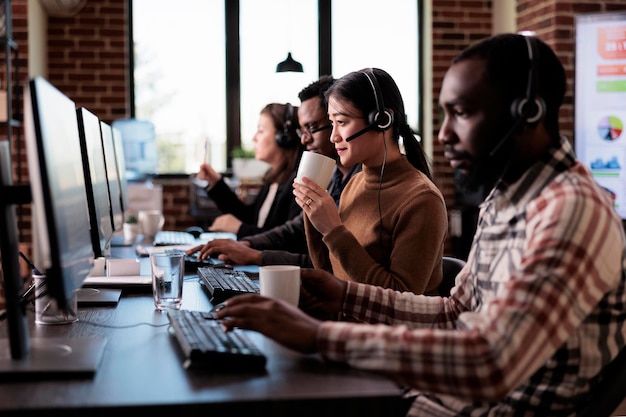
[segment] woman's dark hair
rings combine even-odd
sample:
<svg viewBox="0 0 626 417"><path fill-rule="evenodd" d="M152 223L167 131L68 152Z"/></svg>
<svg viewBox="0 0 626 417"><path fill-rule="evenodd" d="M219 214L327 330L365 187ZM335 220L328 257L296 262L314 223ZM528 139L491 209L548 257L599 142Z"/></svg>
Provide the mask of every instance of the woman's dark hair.
<svg viewBox="0 0 626 417"><path fill-rule="evenodd" d="M529 70L531 66L527 43L523 35L508 33L493 36L482 40L466 49L453 59L452 64L469 59L481 59L485 61L487 77L487 83L494 86L494 90L499 93L504 106L510 107L515 99L526 96L529 80ZM560 106L562 105L566 88L566 75L563 65L550 47L538 38L534 38L535 47L538 56L533 57L535 72L535 94L543 99L545 107L544 123L548 132L553 140L558 142L560 136L558 120Z"/></svg>
<svg viewBox="0 0 626 417"><path fill-rule="evenodd" d="M267 114L271 119L278 135L287 134L289 137L286 142L287 146L280 146L281 152L281 160L278 166L271 168L265 175L263 180L268 183L272 183L276 182L281 183L287 180L295 171L299 163L303 149L302 145L296 131L299 126L297 113L298 107L294 106L291 115L291 127L285 131L286 105L278 103L270 103L261 110L260 114Z"/></svg>
<svg viewBox="0 0 626 417"><path fill-rule="evenodd" d="M407 159L414 167L424 173L432 180L430 169L424 150L407 122L403 100L400 92L393 78L384 70L376 68L372 68L351 72L335 81L326 93L326 100L332 96L340 100L349 102L360 112L362 117L367 120L370 113L377 110L377 97L368 77L365 73L373 74L380 88L385 109L393 113L393 136L397 143L401 135Z"/></svg>

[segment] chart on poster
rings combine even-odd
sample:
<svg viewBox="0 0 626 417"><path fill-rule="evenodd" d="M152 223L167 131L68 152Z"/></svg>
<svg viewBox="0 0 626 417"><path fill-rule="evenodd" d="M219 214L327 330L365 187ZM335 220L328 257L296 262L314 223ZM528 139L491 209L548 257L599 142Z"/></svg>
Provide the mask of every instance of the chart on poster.
<svg viewBox="0 0 626 417"><path fill-rule="evenodd" d="M626 220L626 135L623 130L626 119L626 11L616 12L579 14L575 16L576 47L575 76L575 150L580 160L588 166L599 184L605 188L614 201L615 208L622 218Z"/></svg>

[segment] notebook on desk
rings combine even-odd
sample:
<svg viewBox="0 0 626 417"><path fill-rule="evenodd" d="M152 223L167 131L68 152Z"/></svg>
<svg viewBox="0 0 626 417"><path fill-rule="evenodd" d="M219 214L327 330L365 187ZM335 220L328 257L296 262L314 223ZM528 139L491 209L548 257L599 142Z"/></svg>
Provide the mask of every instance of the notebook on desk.
<svg viewBox="0 0 626 417"><path fill-rule="evenodd" d="M99 288L86 288L82 287L76 292L78 305L79 307L90 306L105 306L116 305L119 301L122 290L110 288L111 289Z"/></svg>
<svg viewBox="0 0 626 417"><path fill-rule="evenodd" d="M152 284L151 280L150 265L147 259L140 260L132 259L107 259L106 268L103 275L92 275L86 278L83 284L84 287L107 287L116 288L139 287L150 288Z"/></svg>
<svg viewBox="0 0 626 417"><path fill-rule="evenodd" d="M114 288L137 287L151 287L152 283L151 280L151 276L144 276L140 275L138 276L91 276L86 278L83 284L84 287L109 287Z"/></svg>

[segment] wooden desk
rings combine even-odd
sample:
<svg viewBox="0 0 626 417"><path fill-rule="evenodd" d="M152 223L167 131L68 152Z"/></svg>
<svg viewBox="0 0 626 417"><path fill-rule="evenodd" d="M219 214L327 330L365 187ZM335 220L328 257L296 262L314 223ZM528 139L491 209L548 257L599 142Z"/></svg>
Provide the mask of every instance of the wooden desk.
<svg viewBox="0 0 626 417"><path fill-rule="evenodd" d="M317 355L300 355L286 349L259 334L250 332L252 338L268 357L266 374L230 374L185 370L182 365L182 356L175 341L168 331L166 314L155 311L150 291L143 293L125 293L116 307L79 308L79 321L73 324L53 326L36 325L30 316L31 337L75 337L104 336L108 341L102 361L94 378L29 382L0 382L0 413L9 415L114 416L121 412L146 412L150 415L185 416L331 416L391 416L404 414L401 398L402 389L386 377L325 363ZM207 310L211 307L196 278L191 277L185 281L183 309ZM0 323L1 337L6 337L6 323Z"/></svg>

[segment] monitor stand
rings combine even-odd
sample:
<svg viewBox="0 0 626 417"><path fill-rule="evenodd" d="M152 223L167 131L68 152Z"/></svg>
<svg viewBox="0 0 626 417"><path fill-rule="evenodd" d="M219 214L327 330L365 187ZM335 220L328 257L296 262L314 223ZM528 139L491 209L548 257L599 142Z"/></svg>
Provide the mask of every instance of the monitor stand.
<svg viewBox="0 0 626 417"><path fill-rule="evenodd" d="M27 357L23 359L13 359L10 354L9 343L8 339L0 339L0 381L41 380L76 378L90 378L94 376L101 361L107 341L106 338L30 338L31 347Z"/></svg>

